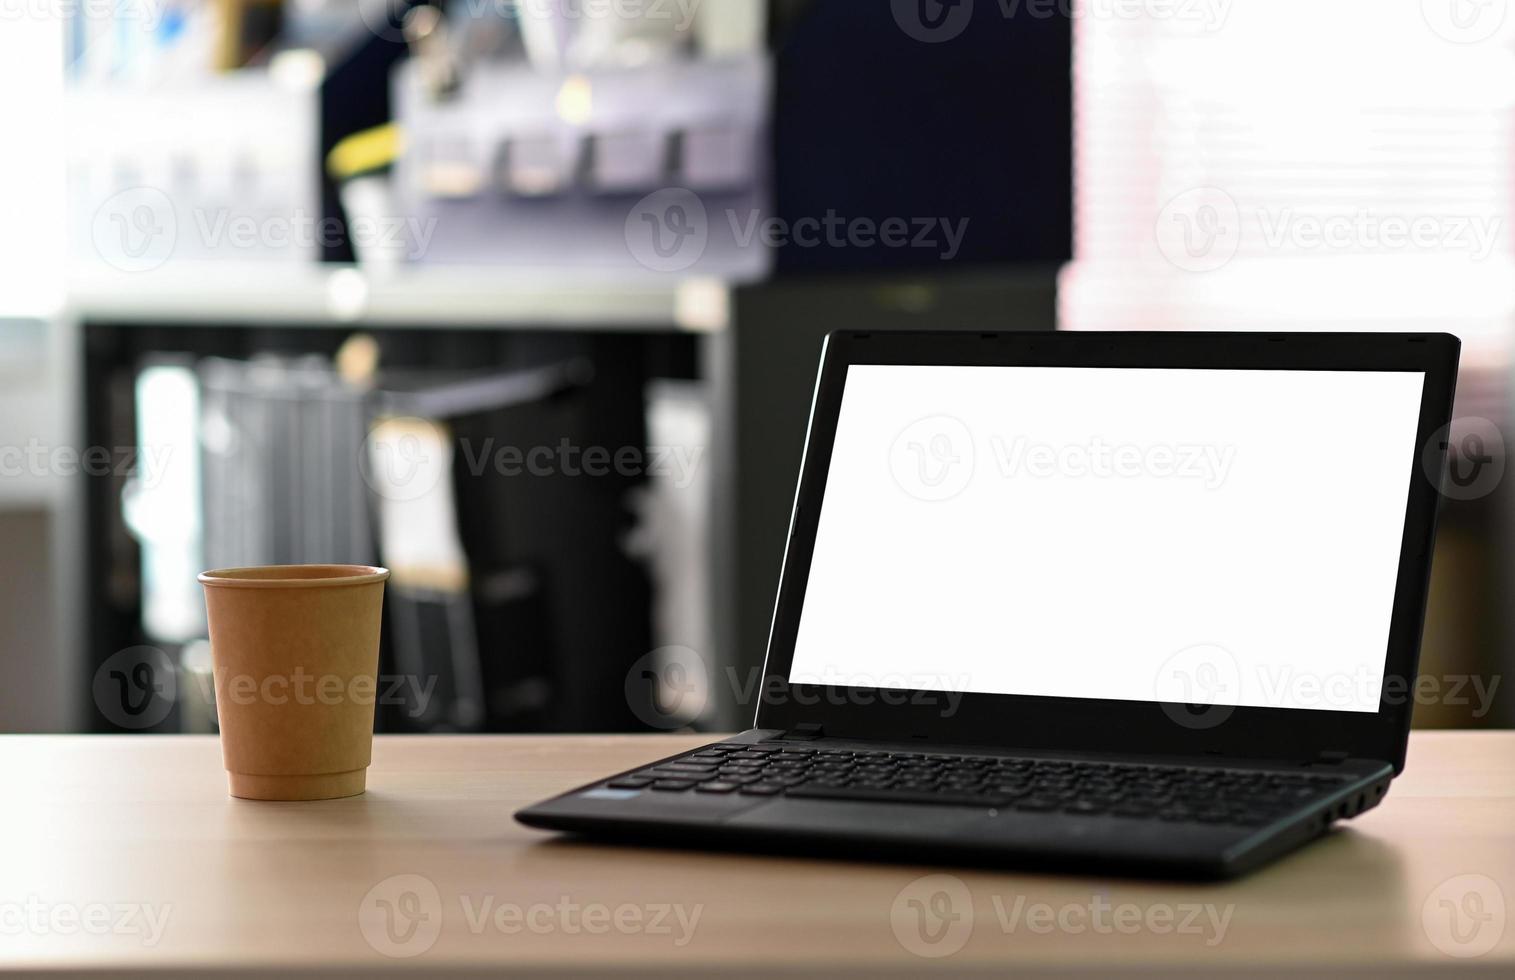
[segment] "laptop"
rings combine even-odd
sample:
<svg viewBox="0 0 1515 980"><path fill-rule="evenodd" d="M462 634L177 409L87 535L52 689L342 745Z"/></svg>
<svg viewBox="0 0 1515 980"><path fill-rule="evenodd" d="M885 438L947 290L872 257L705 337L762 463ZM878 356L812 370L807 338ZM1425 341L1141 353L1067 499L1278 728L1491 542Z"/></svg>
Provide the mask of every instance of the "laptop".
<svg viewBox="0 0 1515 980"><path fill-rule="evenodd" d="M1287 853L1379 803L1403 767L1460 343L1447 334L922 333L833 332L824 345L761 683L752 730L601 780L515 814L526 825L621 841L1192 878L1232 877Z"/></svg>

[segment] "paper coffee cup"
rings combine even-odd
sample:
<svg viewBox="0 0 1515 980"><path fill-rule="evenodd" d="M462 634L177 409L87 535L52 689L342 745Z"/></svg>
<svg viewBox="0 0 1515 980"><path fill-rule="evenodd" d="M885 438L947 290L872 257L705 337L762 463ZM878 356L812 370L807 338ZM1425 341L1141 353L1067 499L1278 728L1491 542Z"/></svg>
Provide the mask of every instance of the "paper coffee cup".
<svg viewBox="0 0 1515 980"><path fill-rule="evenodd" d="M389 572L384 568L344 565L299 565L221 569L199 575L206 597L220 738L232 797L266 800L316 800L356 795L364 792L372 745L383 592Z"/></svg>

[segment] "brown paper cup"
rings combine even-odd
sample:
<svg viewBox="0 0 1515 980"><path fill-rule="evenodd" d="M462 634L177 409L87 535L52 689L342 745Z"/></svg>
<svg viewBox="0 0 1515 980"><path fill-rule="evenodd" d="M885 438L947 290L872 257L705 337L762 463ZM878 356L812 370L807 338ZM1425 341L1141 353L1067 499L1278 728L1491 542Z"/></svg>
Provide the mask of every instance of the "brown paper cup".
<svg viewBox="0 0 1515 980"><path fill-rule="evenodd" d="M342 565L296 565L214 570L199 575L206 597L221 745L232 797L263 800L318 800L362 794L371 757L383 591L388 569Z"/></svg>

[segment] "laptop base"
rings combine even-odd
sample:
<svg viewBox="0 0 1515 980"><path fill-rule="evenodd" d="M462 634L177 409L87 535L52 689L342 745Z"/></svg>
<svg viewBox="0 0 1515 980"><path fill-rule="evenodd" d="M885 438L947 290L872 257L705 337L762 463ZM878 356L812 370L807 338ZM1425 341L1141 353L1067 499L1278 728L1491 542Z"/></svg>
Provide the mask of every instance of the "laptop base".
<svg viewBox="0 0 1515 980"><path fill-rule="evenodd" d="M1197 763L1193 760L1005 754L979 748L957 752L919 746L823 738L792 742L776 731L755 730L606 779L519 812L516 819L529 826L621 842L755 852L809 854L883 860L1191 879L1222 879L1242 874L1325 834L1336 819L1353 815L1381 801L1393 772L1388 764L1348 760L1323 771L1316 767ZM1272 808L1267 819L1245 827L1229 821L1217 807L1202 820L1174 815L1129 816L1112 804L1097 812L1029 810L1013 799L984 794L990 804L975 803L971 794L924 802L871 799L828 798L826 789L808 791L804 780L770 795L762 782L704 791L698 785L726 785L718 772L701 782L653 777L702 768L688 761L726 745L747 756L753 747L814 758L849 752L864 760L884 756L986 760L995 767L1069 766L1073 771L1147 769L1207 775L1249 773L1288 784L1307 777L1311 790ZM651 788L657 782L691 782L683 788ZM742 790L764 786L761 796Z"/></svg>

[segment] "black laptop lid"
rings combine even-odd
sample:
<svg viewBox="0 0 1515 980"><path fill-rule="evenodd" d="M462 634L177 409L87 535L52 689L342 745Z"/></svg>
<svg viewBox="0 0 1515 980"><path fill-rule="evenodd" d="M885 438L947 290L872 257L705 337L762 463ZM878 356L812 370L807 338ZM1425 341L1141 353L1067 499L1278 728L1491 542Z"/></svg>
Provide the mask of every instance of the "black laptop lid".
<svg viewBox="0 0 1515 980"><path fill-rule="evenodd" d="M1345 754L1402 763L1426 596L1437 499L1459 347L1451 336L1398 334L974 334L838 333L826 343L769 646L759 728L821 728L825 734L1025 748L1301 759Z"/></svg>

